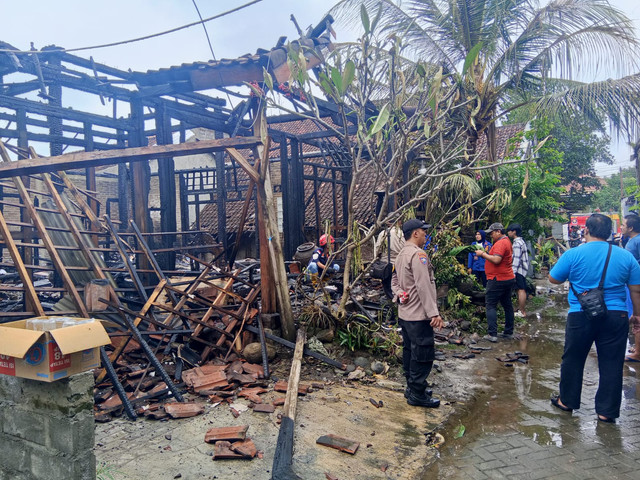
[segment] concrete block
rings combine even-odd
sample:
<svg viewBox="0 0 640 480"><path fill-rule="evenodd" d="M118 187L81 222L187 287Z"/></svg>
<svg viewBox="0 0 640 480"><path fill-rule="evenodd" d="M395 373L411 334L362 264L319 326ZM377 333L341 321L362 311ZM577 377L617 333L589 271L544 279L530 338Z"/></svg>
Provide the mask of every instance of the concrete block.
<svg viewBox="0 0 640 480"><path fill-rule="evenodd" d="M31 451L31 472L34 479L74 479L78 478L75 473L75 465L69 456L52 454L48 449L40 449Z"/></svg>
<svg viewBox="0 0 640 480"><path fill-rule="evenodd" d="M72 417L52 416L47 419L47 446L57 451L65 453L69 455L78 455L80 452L92 450L95 442L95 430L93 416L93 412L82 412Z"/></svg>
<svg viewBox="0 0 640 480"><path fill-rule="evenodd" d="M95 455L92 450L73 458L73 466L74 476L70 478L81 480L96 480L96 460Z"/></svg>
<svg viewBox="0 0 640 480"><path fill-rule="evenodd" d="M23 382L23 388L24 402L28 402L34 409L44 411L58 411L69 416L81 411L93 409L93 396L94 378L92 372L84 372L52 383L39 382L33 380L21 379Z"/></svg>
<svg viewBox="0 0 640 480"><path fill-rule="evenodd" d="M30 471L30 449L24 442L9 435L0 433L0 479L5 478L15 478L13 477L3 477L3 474L8 475L11 473L26 472Z"/></svg>
<svg viewBox="0 0 640 480"><path fill-rule="evenodd" d="M16 403L20 403L22 396L21 379L14 377L4 375L0 375L0 404L5 402Z"/></svg>
<svg viewBox="0 0 640 480"><path fill-rule="evenodd" d="M2 431L6 434L40 445L46 445L47 441L46 436L46 431L47 419L44 415L18 407L12 409L10 413L5 413L3 420Z"/></svg>
<svg viewBox="0 0 640 480"><path fill-rule="evenodd" d="M30 474L26 474L14 472L9 472L7 473L3 471L1 467L0 468L0 480L33 480L33 478Z"/></svg>

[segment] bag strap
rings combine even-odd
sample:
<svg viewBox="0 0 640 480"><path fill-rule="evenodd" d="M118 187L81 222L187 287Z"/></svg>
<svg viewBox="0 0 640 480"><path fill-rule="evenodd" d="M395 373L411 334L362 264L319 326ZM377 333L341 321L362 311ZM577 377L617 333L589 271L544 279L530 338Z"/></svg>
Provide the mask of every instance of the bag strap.
<svg viewBox="0 0 640 480"><path fill-rule="evenodd" d="M604 268L599 284L597 288L603 291L603 287L606 273L612 250L612 246L610 243L609 246L607 257L605 263ZM579 294L577 292L574 288L572 284L570 282L570 287L576 297L577 298Z"/></svg>
<svg viewBox="0 0 640 480"><path fill-rule="evenodd" d="M611 254L612 250L612 246L613 245L609 244L608 254L606 260L604 268L600 282L598 288L602 290L603 288L606 273Z"/></svg>

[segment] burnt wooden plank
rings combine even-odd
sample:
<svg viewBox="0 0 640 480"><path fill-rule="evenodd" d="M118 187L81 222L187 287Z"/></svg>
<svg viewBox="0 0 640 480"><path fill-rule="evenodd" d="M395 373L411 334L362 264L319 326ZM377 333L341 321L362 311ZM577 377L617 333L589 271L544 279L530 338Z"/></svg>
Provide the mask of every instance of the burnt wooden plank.
<svg viewBox="0 0 640 480"><path fill-rule="evenodd" d="M153 159L208 153L232 148L241 149L254 147L262 142L256 137L235 137L179 144L148 146L104 151L76 152L53 157L34 159L23 159L0 165L0 178L7 178L19 175L25 175L62 170L93 167L131 162L147 161Z"/></svg>
<svg viewBox="0 0 640 480"><path fill-rule="evenodd" d="M281 425L277 441L272 470L272 479L278 480L283 479L299 478L293 472L291 468L293 453L295 417L297 405L297 396L294 392L298 390L298 386L301 370L301 362L303 354L303 348L306 341L306 331L301 327L297 333L296 344L289 377L288 390L285 400Z"/></svg>

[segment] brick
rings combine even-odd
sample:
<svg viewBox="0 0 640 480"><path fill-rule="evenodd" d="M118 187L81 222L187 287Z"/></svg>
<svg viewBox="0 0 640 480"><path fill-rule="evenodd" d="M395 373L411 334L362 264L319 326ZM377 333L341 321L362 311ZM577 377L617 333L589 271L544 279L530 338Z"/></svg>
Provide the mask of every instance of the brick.
<svg viewBox="0 0 640 480"><path fill-rule="evenodd" d="M275 410L275 406L270 404L255 404L253 411L259 413L273 413Z"/></svg>
<svg viewBox="0 0 640 480"><path fill-rule="evenodd" d="M316 441L316 443L322 445L330 447L353 455L357 452L360 444L357 442L344 438L331 434L320 436Z"/></svg>
<svg viewBox="0 0 640 480"><path fill-rule="evenodd" d="M205 443L214 443L220 441L227 441L231 442L245 440L248 428L248 425L242 426L213 428L207 431L205 437Z"/></svg>
<svg viewBox="0 0 640 480"><path fill-rule="evenodd" d="M196 403L184 403L172 402L170 403L165 403L163 406L165 412L173 418L184 418L196 416L204 413L204 405Z"/></svg>

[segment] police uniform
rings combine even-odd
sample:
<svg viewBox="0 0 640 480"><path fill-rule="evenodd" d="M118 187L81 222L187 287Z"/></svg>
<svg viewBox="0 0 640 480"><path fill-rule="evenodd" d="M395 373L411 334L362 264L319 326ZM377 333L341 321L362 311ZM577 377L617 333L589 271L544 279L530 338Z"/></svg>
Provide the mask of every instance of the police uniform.
<svg viewBox="0 0 640 480"><path fill-rule="evenodd" d="M405 291L408 295L408 300L398 305L398 313L403 339L403 365L410 395L424 398L427 385L427 378L432 368L435 357L434 340L434 331L430 324L431 318L439 316L435 282L432 265L425 251L411 243L406 243L398 255L395 264L395 270L392 281L392 288L395 294Z"/></svg>

